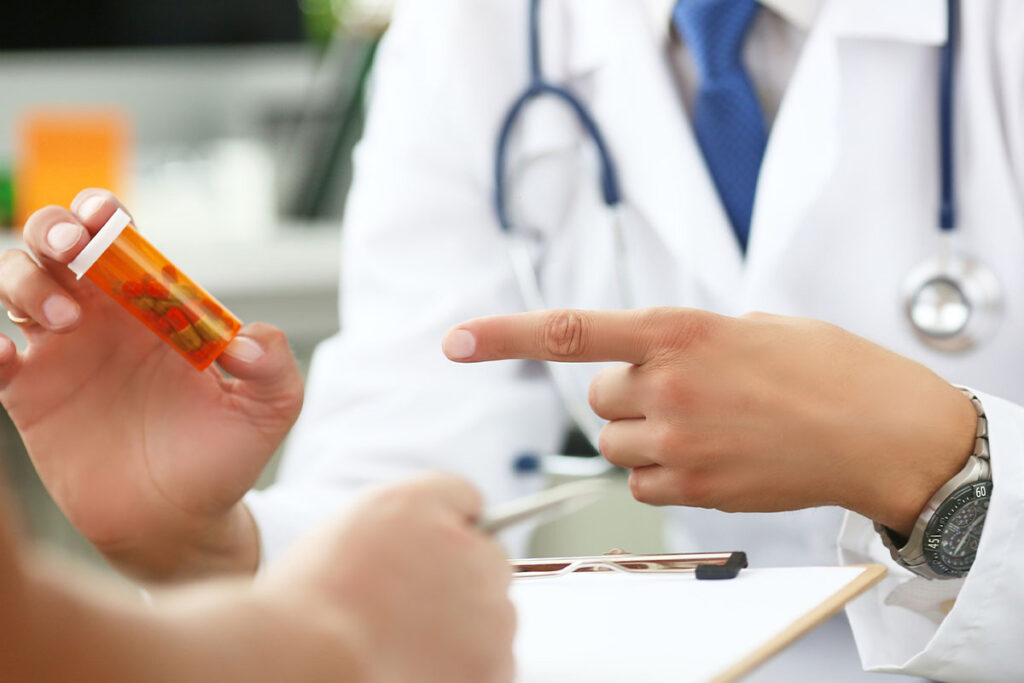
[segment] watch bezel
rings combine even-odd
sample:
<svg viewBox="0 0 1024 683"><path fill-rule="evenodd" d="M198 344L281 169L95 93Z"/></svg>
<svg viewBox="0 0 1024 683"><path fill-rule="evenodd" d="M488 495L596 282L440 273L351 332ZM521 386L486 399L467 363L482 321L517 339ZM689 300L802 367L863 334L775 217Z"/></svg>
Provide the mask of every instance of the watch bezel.
<svg viewBox="0 0 1024 683"><path fill-rule="evenodd" d="M986 479L967 483L958 488L942 501L929 520L921 540L921 549L925 562L930 569L940 576L948 578L961 578L969 574L970 568L951 568L942 558L942 540L948 523L956 513L969 503L983 499L990 500L993 485L991 479Z"/></svg>

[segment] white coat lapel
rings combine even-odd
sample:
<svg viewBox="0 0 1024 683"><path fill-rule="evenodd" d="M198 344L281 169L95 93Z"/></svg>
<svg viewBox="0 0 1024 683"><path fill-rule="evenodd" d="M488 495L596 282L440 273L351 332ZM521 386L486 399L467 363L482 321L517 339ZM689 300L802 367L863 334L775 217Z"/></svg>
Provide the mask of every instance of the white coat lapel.
<svg viewBox="0 0 1024 683"><path fill-rule="evenodd" d="M810 224L806 217L821 195L842 152L840 103L843 71L840 42L845 39L882 39L932 43L942 43L947 32L942 0L907 0L897 3L880 0L832 0L823 3L818 20L809 35L772 129L759 180L753 218L746 281L748 299L785 266L785 259L802 231L823 227Z"/></svg>
<svg viewBox="0 0 1024 683"><path fill-rule="evenodd" d="M758 181L748 253L746 285L759 288L785 256L808 210L817 199L839 157L839 59L834 38L826 30L828 7L808 35L797 65L792 75L771 130Z"/></svg>
<svg viewBox="0 0 1024 683"><path fill-rule="evenodd" d="M601 66L595 70L590 102L595 116L603 130L616 161L626 201L652 226L677 263L688 272L679 274L683 280L698 280L700 289L709 297L683 303L722 306L734 299L742 274L742 256L694 137L669 64L666 43L667 15L662 25L654 24L644 4L635 0L575 0L572 13L582 22L587 16L587 35L577 35L578 49L602 52L600 60L579 58L578 62L599 61Z"/></svg>

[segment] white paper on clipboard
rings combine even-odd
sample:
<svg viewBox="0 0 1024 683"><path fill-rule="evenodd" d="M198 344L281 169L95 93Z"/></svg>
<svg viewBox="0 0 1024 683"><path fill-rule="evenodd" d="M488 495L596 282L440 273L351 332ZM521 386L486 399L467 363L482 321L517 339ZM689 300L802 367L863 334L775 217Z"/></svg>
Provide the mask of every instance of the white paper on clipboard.
<svg viewBox="0 0 1024 683"><path fill-rule="evenodd" d="M519 620L516 650L519 683L562 683L574 681L597 683L630 681L661 682L732 680L770 657L838 611L844 604L882 578L885 569L877 565L864 566L745 569L735 580L699 581L691 574L628 574L611 572L567 574L562 576L517 578L513 583L511 596L517 607Z"/></svg>

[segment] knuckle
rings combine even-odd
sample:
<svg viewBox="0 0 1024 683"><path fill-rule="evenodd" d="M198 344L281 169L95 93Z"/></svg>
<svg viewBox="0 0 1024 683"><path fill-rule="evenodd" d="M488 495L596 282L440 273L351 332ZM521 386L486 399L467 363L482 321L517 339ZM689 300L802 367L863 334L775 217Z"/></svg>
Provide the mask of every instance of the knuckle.
<svg viewBox="0 0 1024 683"><path fill-rule="evenodd" d="M582 313L572 310L556 310L548 314L542 329L542 347L552 356L558 358L567 358L576 356L586 348L587 327L586 320Z"/></svg>
<svg viewBox="0 0 1024 683"><path fill-rule="evenodd" d="M485 503L484 496L481 490L467 481L459 479L457 481L459 486L463 489L463 493L466 497L469 505L472 509L482 510Z"/></svg>
<svg viewBox="0 0 1024 683"><path fill-rule="evenodd" d="M32 213L28 220L35 225L54 220L67 215L67 209L58 205L51 204L41 208Z"/></svg>
<svg viewBox="0 0 1024 683"><path fill-rule="evenodd" d="M674 489L679 493L679 502L688 506L705 508L712 507L711 498L711 489L706 478L698 473L691 471L680 471L675 475Z"/></svg>
<svg viewBox="0 0 1024 683"><path fill-rule="evenodd" d="M281 391L281 401L286 408L287 414L293 419L297 418L301 411L304 404L305 394L303 382L301 378Z"/></svg>
<svg viewBox="0 0 1024 683"><path fill-rule="evenodd" d="M634 311L634 325L639 335L661 342L665 330L671 327L671 307L648 307Z"/></svg>
<svg viewBox="0 0 1024 683"><path fill-rule="evenodd" d="M0 253L0 281L7 290L15 289L22 284L35 267L34 263L25 251L18 249L11 249Z"/></svg>
<svg viewBox="0 0 1024 683"><path fill-rule="evenodd" d="M615 458L613 440L611 437L609 428L612 423L608 423L601 430L598 437L598 449L601 455L608 459Z"/></svg>
<svg viewBox="0 0 1024 683"><path fill-rule="evenodd" d="M650 484L650 481L643 470L633 470L629 476L628 483L630 492L634 499L642 503L653 504L653 490Z"/></svg>
<svg viewBox="0 0 1024 683"><path fill-rule="evenodd" d="M705 508L714 506L713 488L709 483L709 478L689 469L659 467L657 470L642 469L631 472L629 479L630 492L637 501L653 505L671 504ZM650 476L656 472L658 477Z"/></svg>
<svg viewBox="0 0 1024 683"><path fill-rule="evenodd" d="M375 506L382 511L386 511L390 514L401 508L408 495L404 484L399 484L385 488L381 488L368 494L366 498L366 504L371 507Z"/></svg>
<svg viewBox="0 0 1024 683"><path fill-rule="evenodd" d="M682 309L675 306L654 306L638 309L637 313L642 323L652 325L662 325L672 322L679 314Z"/></svg>
<svg viewBox="0 0 1024 683"><path fill-rule="evenodd" d="M264 348L272 350L276 352L289 349L289 341L285 333L279 328L273 325L263 322L248 323L241 333L248 337L257 339Z"/></svg>
<svg viewBox="0 0 1024 683"><path fill-rule="evenodd" d="M433 526L433 532L436 538L434 544L437 550L455 557L467 557L481 552L480 540L471 527L464 523L451 519L447 519Z"/></svg>
<svg viewBox="0 0 1024 683"><path fill-rule="evenodd" d="M676 459L680 454L682 446L685 441L680 429L667 424L660 424L652 428L652 432L651 439L653 451L659 462L663 462Z"/></svg>
<svg viewBox="0 0 1024 683"><path fill-rule="evenodd" d="M8 249L0 253L0 267L9 268L14 264L23 262L27 259L27 255L23 250L17 249Z"/></svg>
<svg viewBox="0 0 1024 683"><path fill-rule="evenodd" d="M388 485L381 492L391 498L408 502L414 506L422 501L428 499L436 486L436 480L430 475L422 475L403 479Z"/></svg>
<svg viewBox="0 0 1024 683"><path fill-rule="evenodd" d="M810 327L811 331L829 335L844 336L850 334L849 332L840 326L830 322L826 321L811 319L805 323Z"/></svg>
<svg viewBox="0 0 1024 683"><path fill-rule="evenodd" d="M711 314L705 311L691 309L679 322L676 331L676 339L680 342L680 346L689 347L699 344L710 338L714 329L716 318Z"/></svg>
<svg viewBox="0 0 1024 683"><path fill-rule="evenodd" d="M410 484L404 483L391 486L377 491L370 497L371 507L376 509L385 519L396 522L408 521L415 518L416 511L420 509L420 497L416 488Z"/></svg>
<svg viewBox="0 0 1024 683"><path fill-rule="evenodd" d="M56 205L49 205L34 212L26 221L24 233L25 240L31 244L37 244L42 242L45 233L51 226L60 221L70 219L70 214L66 208Z"/></svg>
<svg viewBox="0 0 1024 683"><path fill-rule="evenodd" d="M686 405L688 401L688 392L686 384L678 377L673 374L665 372L659 372L651 377L649 389L649 394L655 405L664 410L668 409L673 412L677 409Z"/></svg>
<svg viewBox="0 0 1024 683"><path fill-rule="evenodd" d="M635 326L639 335L649 340L651 345L670 355L675 355L698 348L709 341L720 324L722 317L712 313L698 309L663 306L641 309L636 312Z"/></svg>
<svg viewBox="0 0 1024 683"><path fill-rule="evenodd" d="M599 408L602 404L603 394L603 390L599 385L601 384L600 377L600 372L591 382L588 389L588 402L592 409L599 414Z"/></svg>
<svg viewBox="0 0 1024 683"><path fill-rule="evenodd" d="M409 485L413 487L422 502L427 503L435 507L450 508L456 507L456 500L459 504L458 507L475 508L481 508L484 502L483 495L475 485L465 478L442 471L430 471L409 481Z"/></svg>
<svg viewBox="0 0 1024 683"><path fill-rule="evenodd" d="M625 382L622 375L625 366L616 365L602 369L592 378L588 391L588 402L593 411L599 416L608 419L614 418L614 407L617 402L616 392L621 391L629 380L628 375Z"/></svg>
<svg viewBox="0 0 1024 683"><path fill-rule="evenodd" d="M256 332L261 336L265 336L270 344L287 344L288 342L286 335L281 329L267 323L259 322L252 324L252 330Z"/></svg>

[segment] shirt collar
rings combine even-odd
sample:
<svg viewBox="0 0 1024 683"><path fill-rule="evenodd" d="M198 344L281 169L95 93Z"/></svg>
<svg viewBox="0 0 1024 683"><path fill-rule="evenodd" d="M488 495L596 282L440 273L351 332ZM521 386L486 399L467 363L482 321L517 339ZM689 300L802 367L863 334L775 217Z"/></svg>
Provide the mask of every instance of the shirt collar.
<svg viewBox="0 0 1024 683"><path fill-rule="evenodd" d="M807 32L813 24L818 11L821 0L759 0L762 5L774 11L791 23ZM671 16L672 11L678 0L647 0L651 13L658 25L664 25L666 18Z"/></svg>
<svg viewBox="0 0 1024 683"><path fill-rule="evenodd" d="M814 0L759 0L762 5L772 10L800 29L808 32L820 14L828 14L828 24L837 35L854 38L899 40L929 44L943 44L947 35L946 1L941 0ZM657 25L668 27L666 17L670 17L677 0L645 0Z"/></svg>
<svg viewBox="0 0 1024 683"><path fill-rule="evenodd" d="M947 2L943 0L900 0L896 2L889 0L830 0L827 10L827 21L833 32L844 37L868 39L894 40L933 45L943 44L947 37Z"/></svg>

